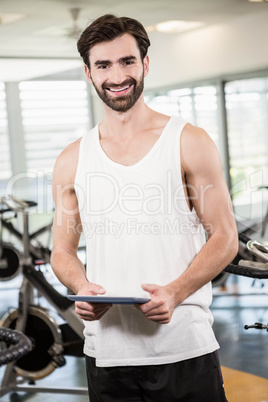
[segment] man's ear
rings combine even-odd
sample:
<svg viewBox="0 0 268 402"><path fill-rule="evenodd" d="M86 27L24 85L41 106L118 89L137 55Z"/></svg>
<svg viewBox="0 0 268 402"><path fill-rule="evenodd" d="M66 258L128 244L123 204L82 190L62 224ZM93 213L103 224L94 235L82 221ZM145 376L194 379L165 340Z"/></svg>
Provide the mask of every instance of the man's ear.
<svg viewBox="0 0 268 402"><path fill-rule="evenodd" d="M144 77L146 77L148 75L149 71L149 59L148 55L146 55L143 61L144 67Z"/></svg>
<svg viewBox="0 0 268 402"><path fill-rule="evenodd" d="M87 79L90 84L92 84L91 76L90 71L87 65L84 65L85 72Z"/></svg>

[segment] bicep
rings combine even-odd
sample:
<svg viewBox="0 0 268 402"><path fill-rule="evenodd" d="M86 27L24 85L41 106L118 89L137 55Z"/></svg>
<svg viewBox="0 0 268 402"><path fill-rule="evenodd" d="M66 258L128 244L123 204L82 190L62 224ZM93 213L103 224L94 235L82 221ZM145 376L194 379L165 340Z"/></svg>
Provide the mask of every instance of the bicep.
<svg viewBox="0 0 268 402"><path fill-rule="evenodd" d="M81 233L81 223L77 200L75 193L71 191L66 191L61 195L57 195L57 201L55 201L55 210L53 224L53 247L54 251L56 248L63 247L70 250L77 250Z"/></svg>
<svg viewBox="0 0 268 402"><path fill-rule="evenodd" d="M212 165L212 171L204 177L201 172L198 172L192 183L196 193L193 199L193 205L200 220L208 234L210 235L217 231L220 232L224 232L233 226L234 219L230 197L223 177L221 173L216 171L215 166Z"/></svg>
<svg viewBox="0 0 268 402"><path fill-rule="evenodd" d="M231 201L226 183L223 175L220 157L217 149L215 145L206 133L202 129L199 133L197 132L190 138L188 144L186 139L185 152L189 152L184 160L186 160L186 175L189 195L192 203L200 220L209 236L216 232L221 233L227 233L230 231L236 230ZM198 135L202 136L200 139Z"/></svg>
<svg viewBox="0 0 268 402"><path fill-rule="evenodd" d="M81 232L81 223L78 205L78 202L74 188L73 179L73 169L70 168L70 164L66 163L66 158L60 158L56 163L54 170L52 186L53 197L55 205L55 210L53 224L53 250L63 248L71 252L76 251L78 246Z"/></svg>

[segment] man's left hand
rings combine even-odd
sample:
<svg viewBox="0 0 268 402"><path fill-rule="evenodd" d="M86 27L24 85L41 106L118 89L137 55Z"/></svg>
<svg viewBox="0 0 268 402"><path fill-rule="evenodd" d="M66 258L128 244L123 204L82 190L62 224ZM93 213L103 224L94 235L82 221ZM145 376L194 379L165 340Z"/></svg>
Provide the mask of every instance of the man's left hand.
<svg viewBox="0 0 268 402"><path fill-rule="evenodd" d="M166 324L170 322L173 314L174 309L176 305L173 292L166 286L161 286L153 284L143 284L142 289L148 292L150 295L151 300L145 304L135 305L141 311L142 311L145 316L148 320L154 321L161 324Z"/></svg>

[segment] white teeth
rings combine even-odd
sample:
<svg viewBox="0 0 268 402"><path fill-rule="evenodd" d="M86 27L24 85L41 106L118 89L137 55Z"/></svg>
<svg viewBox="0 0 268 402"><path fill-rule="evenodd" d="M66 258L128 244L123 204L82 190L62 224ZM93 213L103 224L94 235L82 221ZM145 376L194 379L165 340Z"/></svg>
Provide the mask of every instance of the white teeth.
<svg viewBox="0 0 268 402"><path fill-rule="evenodd" d="M118 89L115 89L109 88L110 91L115 92L119 92L124 90L130 87L128 86L126 86L126 87Z"/></svg>

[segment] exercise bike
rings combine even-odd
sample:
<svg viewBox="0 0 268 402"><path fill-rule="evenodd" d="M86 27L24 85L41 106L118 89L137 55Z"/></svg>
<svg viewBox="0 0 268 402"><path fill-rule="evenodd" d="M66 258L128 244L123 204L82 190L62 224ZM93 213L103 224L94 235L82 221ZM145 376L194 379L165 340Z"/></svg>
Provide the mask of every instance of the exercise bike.
<svg viewBox="0 0 268 402"><path fill-rule="evenodd" d="M60 388L36 387L36 380L46 377L58 367L62 367L66 363L64 355L83 357L83 345L84 339L83 332L84 326L82 320L75 314L74 303L58 292L48 281L42 271L45 261L35 260L31 253L28 219L29 213L32 203L10 197L2 199L2 203L5 203L8 209L23 215L23 250L21 261L23 281L19 291L18 307L7 312L2 320L2 327L22 332L31 340L33 346L29 353L15 362L9 363L6 368L0 388L0 396L12 391L37 392L51 392L87 395L87 388ZM47 307L41 306L34 301L42 296L53 310L53 315ZM20 384L29 383L26 385Z"/></svg>
<svg viewBox="0 0 268 402"><path fill-rule="evenodd" d="M0 367L9 363L17 360L29 353L32 347L32 344L29 338L24 334L20 332L6 328L0 327L0 342L3 342L10 347L0 353Z"/></svg>
<svg viewBox="0 0 268 402"><path fill-rule="evenodd" d="M253 240L247 236L243 233L239 234L240 246L242 243L244 249L243 254L245 259L239 259L238 257L234 260L232 264L228 265L223 271L228 273L260 280L264 279L268 279L268 246L264 243L260 243L259 241ZM268 333L268 324L265 324L256 322L255 324L247 325L243 326L245 330L251 329L266 330Z"/></svg>
<svg viewBox="0 0 268 402"><path fill-rule="evenodd" d="M257 236L262 239L265 237L267 231L268 223L268 206L265 215L263 218L256 219L248 221L237 222L237 228L240 242L238 254L234 260L235 265L239 260L246 259L252 260L256 259L256 255L252 254L250 250L245 247L246 243ZM229 271L224 270L217 276L212 280L212 287L219 287L217 286L225 287L229 275ZM257 190L261 191L265 190L266 191L268 190L268 186L260 186Z"/></svg>
<svg viewBox="0 0 268 402"><path fill-rule="evenodd" d="M28 226L28 215L22 211L24 232L20 232L18 229L13 223L14 218L17 218L17 209L16 205L19 202L20 207L29 208L35 207L38 203L31 201L24 201L16 199L13 197L8 197L8 205L7 202L7 197L2 197L0 200L0 281L8 281L14 278L20 274L22 266L21 265L22 255L20 250L11 243L4 240L3 231L5 231L10 236L14 237L24 249L27 241L28 252L33 259L42 259L46 264L50 262L51 249L47 246L44 246L39 240L41 235L48 234L48 244L50 242L52 222L38 229L30 234ZM28 239L23 239L25 235Z"/></svg>

